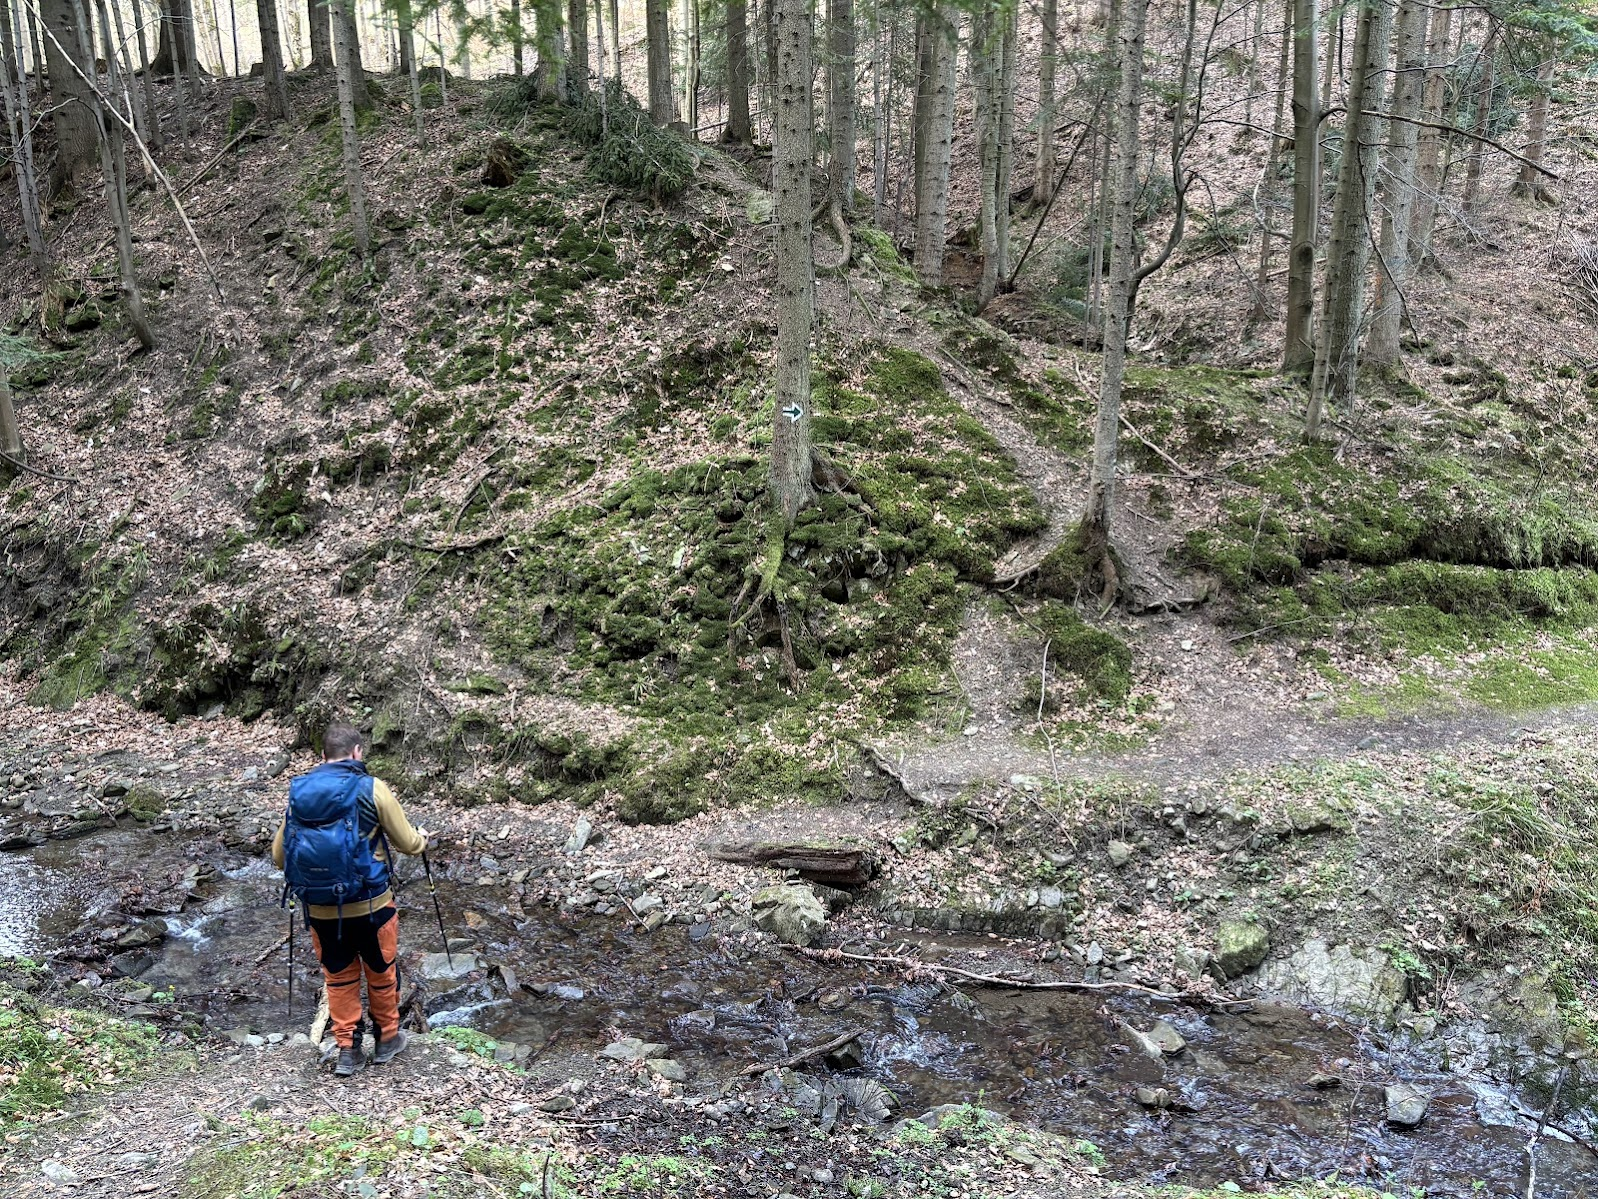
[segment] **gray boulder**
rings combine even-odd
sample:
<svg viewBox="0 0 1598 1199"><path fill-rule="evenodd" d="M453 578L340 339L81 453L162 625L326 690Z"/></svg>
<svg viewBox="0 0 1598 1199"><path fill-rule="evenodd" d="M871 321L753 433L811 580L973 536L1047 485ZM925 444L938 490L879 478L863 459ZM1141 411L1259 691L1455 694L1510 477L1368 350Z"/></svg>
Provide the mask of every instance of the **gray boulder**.
<svg viewBox="0 0 1598 1199"><path fill-rule="evenodd" d="M1378 948L1357 949L1347 945L1330 946L1323 940L1313 939L1285 959L1267 964L1259 975L1259 985L1264 991L1295 1003L1305 1004L1391 1026L1396 1008L1403 1002L1406 986L1403 974L1391 964L1386 953Z"/></svg>
<svg viewBox="0 0 1598 1199"><path fill-rule="evenodd" d="M1406 1082L1385 1087L1386 1116L1388 1123L1396 1127L1411 1128L1419 1125L1426 1115L1431 1099L1431 1094Z"/></svg>
<svg viewBox="0 0 1598 1199"><path fill-rule="evenodd" d="M1215 962L1226 979L1234 978L1261 964L1269 953L1269 934L1265 928L1252 920L1225 920L1217 928Z"/></svg>
<svg viewBox="0 0 1598 1199"><path fill-rule="evenodd" d="M786 943L798 946L810 946L816 942L826 927L827 909L810 887L800 884L787 883L766 888L755 895L752 902L752 916L756 926L774 935Z"/></svg>

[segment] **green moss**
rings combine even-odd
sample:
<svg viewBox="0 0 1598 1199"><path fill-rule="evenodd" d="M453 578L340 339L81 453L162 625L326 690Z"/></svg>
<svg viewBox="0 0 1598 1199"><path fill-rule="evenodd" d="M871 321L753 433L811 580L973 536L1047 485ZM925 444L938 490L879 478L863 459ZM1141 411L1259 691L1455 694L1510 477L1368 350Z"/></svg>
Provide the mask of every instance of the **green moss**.
<svg viewBox="0 0 1598 1199"><path fill-rule="evenodd" d="M186 1199L228 1194L244 1199L276 1199L281 1195L310 1193L351 1177L381 1178L402 1151L394 1136L381 1125L359 1116L330 1115L314 1117L301 1124L247 1112L231 1121L233 1136L217 1138L186 1162L180 1195ZM425 1148L429 1142L420 1137L415 1149Z"/></svg>
<svg viewBox="0 0 1598 1199"><path fill-rule="evenodd" d="M159 1047L159 1033L149 1025L115 1019L101 1014L44 1004L25 992L0 983L0 1132L8 1133L41 1116L65 1108L77 1097L140 1073L154 1059Z"/></svg>
<svg viewBox="0 0 1598 1199"><path fill-rule="evenodd" d="M157 819L167 811L168 802L166 796L156 788L147 784L137 784L128 792L123 801L131 814L139 821L146 822Z"/></svg>
<svg viewBox="0 0 1598 1199"><path fill-rule="evenodd" d="M1039 611L1038 620L1049 646L1049 655L1054 669L1079 678L1086 696L1113 704L1124 703L1131 690L1132 654L1126 643L1109 631L1086 624L1072 607L1057 602L1047 602Z"/></svg>
<svg viewBox="0 0 1598 1199"><path fill-rule="evenodd" d="M310 461L276 458L270 461L257 483L249 504L249 510L261 534L284 540L293 540L305 535L314 526L315 518L309 489L312 467Z"/></svg>

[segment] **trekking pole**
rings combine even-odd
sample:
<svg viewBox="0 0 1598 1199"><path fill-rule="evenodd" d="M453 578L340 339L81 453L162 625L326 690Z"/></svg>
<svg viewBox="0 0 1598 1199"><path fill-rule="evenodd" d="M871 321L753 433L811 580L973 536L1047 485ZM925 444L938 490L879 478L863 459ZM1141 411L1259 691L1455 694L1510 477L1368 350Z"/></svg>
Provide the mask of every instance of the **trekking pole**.
<svg viewBox="0 0 1598 1199"><path fill-rule="evenodd" d="M449 942L442 918L441 909L425 846L421 854L428 891L431 896L440 933L450 970L453 974L453 960L449 946Z"/></svg>
<svg viewBox="0 0 1598 1199"><path fill-rule="evenodd" d="M288 957L287 962L288 980L286 1017L292 1020L293 975L294 969L294 933L295 911L294 901L291 896L288 903Z"/></svg>

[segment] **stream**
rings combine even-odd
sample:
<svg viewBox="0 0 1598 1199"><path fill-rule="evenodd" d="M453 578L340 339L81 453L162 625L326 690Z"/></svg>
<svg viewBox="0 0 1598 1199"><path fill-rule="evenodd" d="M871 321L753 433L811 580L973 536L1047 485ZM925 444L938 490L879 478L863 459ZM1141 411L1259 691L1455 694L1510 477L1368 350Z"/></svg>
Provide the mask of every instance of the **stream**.
<svg viewBox="0 0 1598 1199"><path fill-rule="evenodd" d="M1210 1011L1125 992L949 991L742 943L736 934L671 923L651 934L622 919L520 907L508 888L439 884L452 935L470 933L480 961L509 965L520 985L508 996L498 971L428 981L426 1006L435 1024L466 1023L518 1049L541 1070L558 1072L559 1054L591 1055L619 1035L664 1043L688 1072L687 1091L719 1096L726 1081L751 1063L777 1061L856 1030L855 1055L806 1067L816 1083L828 1074L877 1079L907 1116L946 1103L975 1103L1044 1130L1098 1146L1109 1176L1199 1186L1338 1175L1424 1196L1518 1196L1524 1192L1525 1145L1535 1126L1512 1108L1536 1103L1489 1078L1448 1072L1425 1057L1303 1008L1259 1004L1234 1011ZM93 968L97 977L130 974L221 1030L246 1027L261 1033L302 1031L312 1013L318 977L306 938L297 938L294 1016L287 1016L283 950L264 954L288 929L277 902L281 878L261 859L217 848L208 860L159 858L173 843L133 827L123 827L0 855L0 955L41 957L99 925L127 926L109 915L134 875L165 934L121 950ZM1543 1199L1598 1195L1598 1156L1550 1132L1539 1149L1537 1194ZM414 969L439 940L426 894L417 886L401 896L404 966ZM1387 1124L1384 1086L1403 1080L1433 1093L1421 1126L1402 1131ZM1139 1051L1126 1026L1146 1032L1163 1019L1187 1042L1182 1053L1157 1061ZM960 937L922 938L927 960L963 946ZM1318 1074L1340 1080L1323 1090L1307 1085ZM173 885L199 895L171 901Z"/></svg>

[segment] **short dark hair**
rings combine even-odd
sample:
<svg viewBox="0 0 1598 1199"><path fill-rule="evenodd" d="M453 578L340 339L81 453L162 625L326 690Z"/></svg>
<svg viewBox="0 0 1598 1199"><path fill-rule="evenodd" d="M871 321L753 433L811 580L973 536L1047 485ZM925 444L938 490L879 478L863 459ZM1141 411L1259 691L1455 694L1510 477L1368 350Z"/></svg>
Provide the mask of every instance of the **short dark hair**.
<svg viewBox="0 0 1598 1199"><path fill-rule="evenodd" d="M324 760L336 760L350 757L357 748L364 748L364 738L360 732L351 725L343 723L334 723L325 730L322 740L322 749Z"/></svg>

